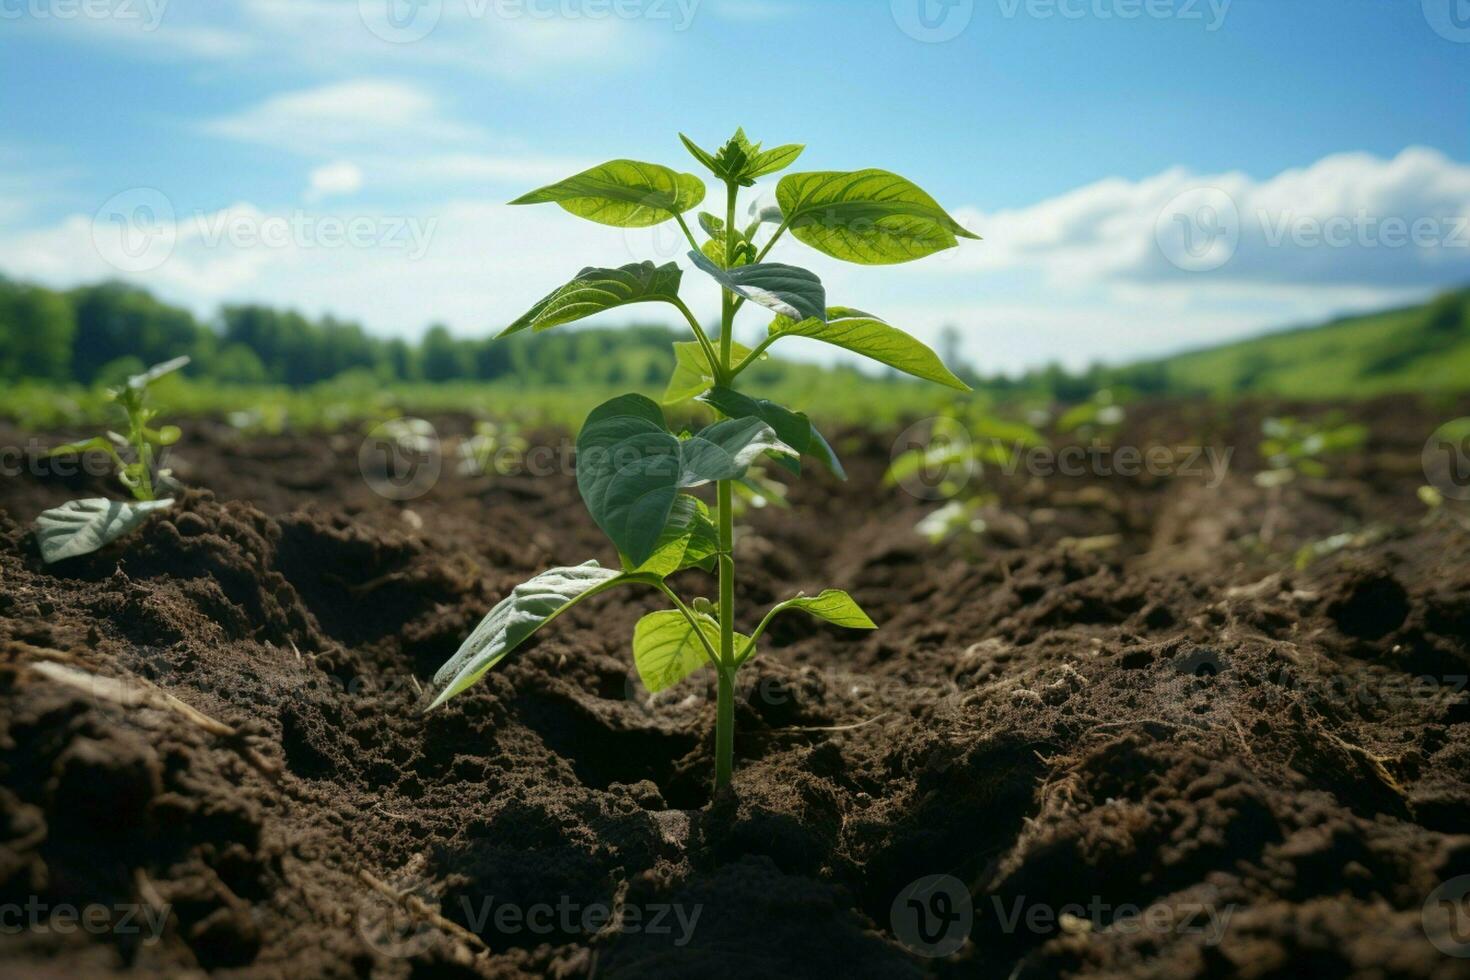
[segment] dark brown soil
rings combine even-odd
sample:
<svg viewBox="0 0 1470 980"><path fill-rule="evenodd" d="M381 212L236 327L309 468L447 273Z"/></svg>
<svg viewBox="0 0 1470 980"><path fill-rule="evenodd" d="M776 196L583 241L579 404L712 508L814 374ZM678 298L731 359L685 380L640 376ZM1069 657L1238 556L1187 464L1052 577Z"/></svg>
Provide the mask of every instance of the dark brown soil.
<svg viewBox="0 0 1470 980"><path fill-rule="evenodd" d="M41 509L108 486L102 479L5 478L0 502L0 976L77 978L129 969L148 976L431 977L1470 976L1465 910L1437 900L1470 872L1470 535L1452 512L1428 520L1417 495L1423 439L1451 413L1393 399L1350 409L1375 428L1368 449L1274 495L1253 485L1261 408L1167 405L1135 410L1114 443L1234 447L1233 469L1217 488L1190 476L985 477L998 496L983 532L930 546L912 528L934 505L880 484L891 440L856 434L840 441L851 482L812 475L792 487L793 511L753 511L740 544L739 598L752 623L763 605L799 590L848 587L883 628L849 634L796 617L779 619L742 679L735 791L710 799L714 703L706 676L652 699L632 674L627 637L657 596L615 592L577 609L444 709L424 717L422 687L491 605L517 583L548 565L612 558L568 477L443 477L428 496L400 504L375 495L359 473L358 436L242 441L201 422L176 457L190 489L175 510L106 552L46 568L28 526ZM1300 546L1344 533L1357 538L1299 571L1292 562ZM95 928L65 928L64 909L92 907ZM712 586L691 572L685 594ZM187 718L164 694L208 717Z"/></svg>

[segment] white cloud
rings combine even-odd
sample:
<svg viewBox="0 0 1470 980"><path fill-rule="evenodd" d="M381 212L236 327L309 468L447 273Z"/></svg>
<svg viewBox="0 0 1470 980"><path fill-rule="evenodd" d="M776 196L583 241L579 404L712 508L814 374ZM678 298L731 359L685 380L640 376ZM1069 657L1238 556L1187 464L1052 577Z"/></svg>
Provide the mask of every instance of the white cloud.
<svg viewBox="0 0 1470 980"><path fill-rule="evenodd" d="M315 202L331 196L342 196L354 194L363 188L363 174L360 168L350 161L338 161L312 169L309 178L309 185L306 196L307 202Z"/></svg>
<svg viewBox="0 0 1470 980"><path fill-rule="evenodd" d="M417 145L441 143L452 144L482 136L477 128L440 117L436 99L424 88L409 83L377 79L356 79L274 96L238 113L205 123L204 130L214 135L310 155L379 147L390 139L414 141Z"/></svg>
<svg viewBox="0 0 1470 980"><path fill-rule="evenodd" d="M1043 271L1057 287L1080 282L1186 289L1191 292L1257 290L1264 296L1292 291L1369 287L1393 291L1470 278L1470 167L1427 148L1408 148L1389 161L1364 153L1339 154L1261 181L1240 173L1197 175L1180 168L1137 182L1110 178L1022 210L963 214L987 237L986 247L965 249L968 267L984 271L1022 268Z"/></svg>
<svg viewBox="0 0 1470 980"><path fill-rule="evenodd" d="M337 76L416 66L445 68L476 76L534 83L551 71L573 67L604 70L630 66L656 53L664 36L671 36L682 26L688 8L671 3L669 19L565 16L556 3L498 3L493 0L446 0L419 5L426 33L399 31L387 17L389 0L240 0L231 4L184 4L158 0L140 0L131 6L137 17L28 17L14 22L16 27L83 44L104 45L129 56L248 70L268 58L294 68Z"/></svg>

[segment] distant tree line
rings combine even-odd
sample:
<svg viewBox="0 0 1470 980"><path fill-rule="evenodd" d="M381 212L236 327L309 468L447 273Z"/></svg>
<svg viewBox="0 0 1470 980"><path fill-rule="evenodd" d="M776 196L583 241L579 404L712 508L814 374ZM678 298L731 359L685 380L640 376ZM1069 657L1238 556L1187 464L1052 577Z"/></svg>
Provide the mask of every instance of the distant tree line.
<svg viewBox="0 0 1470 980"><path fill-rule="evenodd" d="M386 383L512 380L529 385L613 384L646 389L661 387L673 366L671 343L688 337L659 325L568 330L490 341L491 331L476 339L456 338L442 325L431 326L418 341L374 336L357 324L326 316L319 319L259 305L225 305L211 321L203 322L187 310L165 304L144 289L117 281L59 291L0 277L0 381L31 379L111 385L149 365L186 353L192 358L189 374L226 383L306 386L350 372L370 374ZM1168 393L1171 385L1163 363L1069 371L1055 364L1014 377L978 375L962 358L962 338L957 328L947 327L937 345L947 361L972 385L1001 395L1022 393L1067 402L1083 401L1101 388L1121 384L1143 395ZM759 365L754 380L769 384L794 371L813 371L780 360Z"/></svg>
<svg viewBox="0 0 1470 980"><path fill-rule="evenodd" d="M113 383L153 363L188 353L192 375L232 383L273 383L299 387L337 377L346 372L367 372L387 382L515 379L531 384L624 383L634 387L664 382L672 366L671 341L683 337L661 326L641 326L611 330L576 330L496 341L454 338L444 326L432 326L419 342L370 335L360 325L328 316L314 320L300 314L256 305L226 305L211 322L202 322L189 311L163 303L141 288L116 282L59 291L0 277L0 380L36 379L60 382Z"/></svg>

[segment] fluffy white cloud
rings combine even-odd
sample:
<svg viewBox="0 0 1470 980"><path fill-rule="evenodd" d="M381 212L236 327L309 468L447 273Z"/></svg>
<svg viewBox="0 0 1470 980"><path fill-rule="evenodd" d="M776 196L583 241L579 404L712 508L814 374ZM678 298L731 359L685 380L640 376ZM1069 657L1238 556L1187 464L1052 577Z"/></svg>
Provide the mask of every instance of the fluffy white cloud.
<svg viewBox="0 0 1470 980"><path fill-rule="evenodd" d="M315 202L331 196L342 196L354 194L363 188L363 173L358 166L350 161L338 161L313 169L309 176L309 184L306 196L307 202Z"/></svg>
<svg viewBox="0 0 1470 980"><path fill-rule="evenodd" d="M155 60L179 60L244 69L268 58L308 71L343 75L411 65L453 69L476 75L533 83L547 71L574 66L605 70L633 64L656 53L662 40L685 28L700 0L655 5L669 16L634 18L569 16L561 0L431 0L411 8L390 0L243 0L234 3L186 5L165 0L139 0L125 8L132 15L28 17L13 21L15 28L86 44L105 45L128 55Z"/></svg>
<svg viewBox="0 0 1470 980"><path fill-rule="evenodd" d="M1178 168L1138 182L1111 178L1020 210L961 215L983 230L989 247L966 250L968 265L977 270L1027 269L1044 272L1055 286L1106 283L1121 287L1151 285L1200 291L1258 289L1264 296L1290 290L1375 287L1386 291L1428 287L1470 278L1470 167L1427 148L1409 148L1388 161L1365 153L1341 154L1259 181L1239 172L1200 176Z"/></svg>
<svg viewBox="0 0 1470 980"><path fill-rule="evenodd" d="M235 114L207 122L203 129L212 135L265 145L305 154L322 154L381 146L387 137L424 144L455 144L482 136L478 128L441 117L436 99L421 86L397 81L363 78L277 95Z"/></svg>

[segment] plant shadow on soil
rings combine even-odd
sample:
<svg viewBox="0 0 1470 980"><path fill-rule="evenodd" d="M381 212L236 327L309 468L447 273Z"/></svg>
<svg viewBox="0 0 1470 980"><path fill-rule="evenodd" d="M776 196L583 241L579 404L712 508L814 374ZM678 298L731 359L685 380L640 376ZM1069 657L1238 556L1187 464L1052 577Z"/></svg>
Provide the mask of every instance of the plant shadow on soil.
<svg viewBox="0 0 1470 980"><path fill-rule="evenodd" d="M50 920L65 905L109 910L99 929L26 929L0 934L0 974L218 971L232 976L413 977L1033 976L1328 975L1466 976L1470 969L1429 940L1454 925L1428 896L1470 869L1470 579L1462 525L1422 519L1418 451L1441 419L1407 398L1346 407L1373 425L1373 443L1328 478L1289 486L1274 548L1250 545L1271 503L1250 479L1263 406L1156 405L1133 409L1118 444L1235 446L1234 470L1215 488L1196 478L986 476L997 497L982 533L931 546L911 529L934 505L879 486L889 442L862 432L838 440L852 478L794 483L792 510L755 510L740 541L742 609L827 586L847 587L884 628L852 635L795 617L778 620L741 680L735 789L711 798L713 692L702 675L654 698L638 685L626 646L633 624L658 598L627 591L581 606L444 709L422 715L427 681L496 599L541 567L611 557L566 477L443 477L428 496L399 504L374 495L359 474L355 436L242 440L214 422L194 425L176 460L192 490L124 545L47 569L27 525L41 509L107 486L87 479L6 478L0 493L0 903ZM950 875L972 902L943 951L904 920L904 890L930 875ZM1290 561L1298 545L1365 529L1373 533L1299 571ZM189 720L163 694L215 721Z"/></svg>

